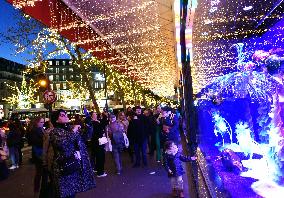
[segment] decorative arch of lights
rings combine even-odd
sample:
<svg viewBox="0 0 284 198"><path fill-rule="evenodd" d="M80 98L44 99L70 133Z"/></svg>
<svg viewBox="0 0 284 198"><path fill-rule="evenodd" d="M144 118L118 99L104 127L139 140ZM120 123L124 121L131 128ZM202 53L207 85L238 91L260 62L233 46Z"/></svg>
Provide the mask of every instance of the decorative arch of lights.
<svg viewBox="0 0 284 198"><path fill-rule="evenodd" d="M49 27L58 30L61 35L85 49L92 50L93 55L99 59L110 65L118 71L123 73L139 82L146 88L150 89L156 94L164 96L174 96L174 86L178 84L178 72L176 50L174 0L139 0L135 1L119 0L15 0L6 0L10 3L32 17Z"/></svg>

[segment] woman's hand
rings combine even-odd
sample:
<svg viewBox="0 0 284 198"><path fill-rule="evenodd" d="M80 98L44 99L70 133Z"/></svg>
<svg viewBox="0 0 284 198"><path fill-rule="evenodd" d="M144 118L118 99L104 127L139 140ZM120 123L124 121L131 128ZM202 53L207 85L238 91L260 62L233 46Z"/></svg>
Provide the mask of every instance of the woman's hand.
<svg viewBox="0 0 284 198"><path fill-rule="evenodd" d="M79 132L79 131L81 128L81 126L79 125L73 125L73 127L72 131L75 132Z"/></svg>

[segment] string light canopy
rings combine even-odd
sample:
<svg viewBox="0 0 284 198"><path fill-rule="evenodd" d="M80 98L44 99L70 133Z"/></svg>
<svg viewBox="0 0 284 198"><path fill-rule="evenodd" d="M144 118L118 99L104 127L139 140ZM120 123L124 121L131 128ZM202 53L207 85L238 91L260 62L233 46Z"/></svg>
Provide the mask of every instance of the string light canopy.
<svg viewBox="0 0 284 198"><path fill-rule="evenodd" d="M62 35L74 43L87 50L91 50L94 56L112 66L116 70L130 77L140 83L144 88L152 90L156 94L164 96L174 96L174 86L178 84L178 73L176 55L175 31L173 6L174 0L139 0L135 1L121 0L32 0L28 1L18 0L7 0L11 3L33 17L37 19L49 27L57 31ZM44 10L45 16L41 13L39 13L39 9Z"/></svg>
<svg viewBox="0 0 284 198"><path fill-rule="evenodd" d="M237 52L231 46L237 43L245 43L245 50L251 49L255 50L266 45L270 42L271 47L277 47L283 37L283 26L278 28L277 30L270 31L270 29L275 23L283 18L284 1L278 0L263 0L259 1L249 0L231 0L227 1L219 0L198 0L198 5L194 16L193 33L193 54L194 66L192 67L193 85L194 92L197 93L215 77L237 70ZM258 39L267 34L270 35L265 39Z"/></svg>

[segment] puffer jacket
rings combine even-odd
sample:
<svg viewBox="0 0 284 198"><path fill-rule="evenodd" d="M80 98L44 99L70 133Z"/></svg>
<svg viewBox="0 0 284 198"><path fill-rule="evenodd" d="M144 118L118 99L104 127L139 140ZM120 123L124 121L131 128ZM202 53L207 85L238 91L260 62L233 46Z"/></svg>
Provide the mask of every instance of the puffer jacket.
<svg viewBox="0 0 284 198"><path fill-rule="evenodd" d="M172 171L172 174L168 174L168 176L171 177L175 177L182 176L185 172L182 165L182 162L186 162L191 161L191 158L183 155L179 152L174 155L169 154L165 153L164 154L164 166L167 172L169 173L169 169L170 170Z"/></svg>

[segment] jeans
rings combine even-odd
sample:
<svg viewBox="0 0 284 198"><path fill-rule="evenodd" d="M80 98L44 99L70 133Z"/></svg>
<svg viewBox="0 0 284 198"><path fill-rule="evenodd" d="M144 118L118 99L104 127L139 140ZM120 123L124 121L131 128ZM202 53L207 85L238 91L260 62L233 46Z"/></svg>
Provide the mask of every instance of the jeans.
<svg viewBox="0 0 284 198"><path fill-rule="evenodd" d="M121 158L122 148L120 146L116 145L112 145L113 147L112 146L112 151L116 167L117 171L117 172L121 172L122 168L122 162Z"/></svg>
<svg viewBox="0 0 284 198"><path fill-rule="evenodd" d="M146 167L147 165L147 156L146 152L147 148L147 140L145 140L141 143L136 143L134 144L135 156L135 165L140 165L141 157L140 153L141 154L142 151L142 157L143 163Z"/></svg>
<svg viewBox="0 0 284 198"><path fill-rule="evenodd" d="M9 147L10 158L13 166L17 166L19 163L19 151L17 147Z"/></svg>

